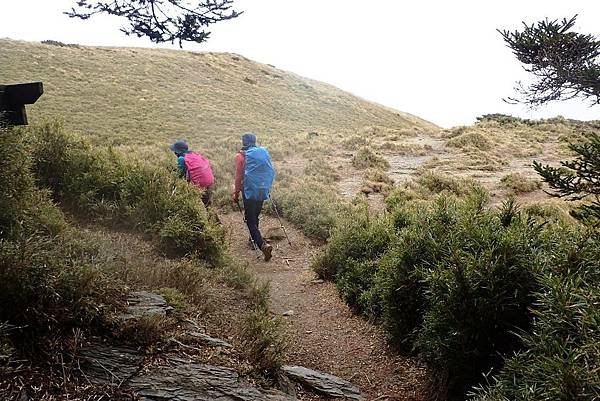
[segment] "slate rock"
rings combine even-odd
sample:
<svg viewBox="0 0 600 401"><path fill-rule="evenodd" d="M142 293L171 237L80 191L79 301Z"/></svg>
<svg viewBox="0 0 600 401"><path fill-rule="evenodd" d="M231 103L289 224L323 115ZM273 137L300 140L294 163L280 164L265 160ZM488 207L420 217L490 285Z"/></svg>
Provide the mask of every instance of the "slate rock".
<svg viewBox="0 0 600 401"><path fill-rule="evenodd" d="M223 340L209 336L209 335L199 332L194 331L185 333L185 335L199 341L204 344L215 347L232 348L231 344Z"/></svg>
<svg viewBox="0 0 600 401"><path fill-rule="evenodd" d="M286 365L281 368L282 372L291 379L304 385L318 392L332 397L341 398L346 398L356 400L364 400L364 397L359 389L349 382L338 377L299 366L292 366Z"/></svg>
<svg viewBox="0 0 600 401"><path fill-rule="evenodd" d="M129 293L127 300L127 309L125 313L120 316L121 320L125 321L145 316L157 316L166 317L173 310L162 296L154 293L143 291Z"/></svg>
<svg viewBox="0 0 600 401"><path fill-rule="evenodd" d="M92 382L99 384L114 384L119 385L131 378L139 369L144 357L136 349L124 347L115 347L97 343L93 343L80 350L79 355L81 357L80 364L82 373Z"/></svg>
<svg viewBox="0 0 600 401"><path fill-rule="evenodd" d="M206 401L210 400L229 401L292 401L297 399L276 390L262 390L241 379L235 370L223 367L188 362L177 358L168 359L170 366L158 366L136 376L126 384L135 391L141 401Z"/></svg>

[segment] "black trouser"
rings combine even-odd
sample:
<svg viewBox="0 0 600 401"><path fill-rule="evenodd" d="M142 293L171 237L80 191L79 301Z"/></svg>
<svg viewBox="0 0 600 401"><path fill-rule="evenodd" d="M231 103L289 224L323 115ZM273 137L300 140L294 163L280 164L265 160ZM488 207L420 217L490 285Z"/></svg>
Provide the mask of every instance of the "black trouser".
<svg viewBox="0 0 600 401"><path fill-rule="evenodd" d="M201 199L205 207L207 207L211 205L213 190L213 186L210 186L206 188L205 187Z"/></svg>
<svg viewBox="0 0 600 401"><path fill-rule="evenodd" d="M263 204L263 200L255 200L243 198L246 223L250 232L251 237L255 243L261 249L263 244L263 239L261 234L259 230L259 216L261 212Z"/></svg>

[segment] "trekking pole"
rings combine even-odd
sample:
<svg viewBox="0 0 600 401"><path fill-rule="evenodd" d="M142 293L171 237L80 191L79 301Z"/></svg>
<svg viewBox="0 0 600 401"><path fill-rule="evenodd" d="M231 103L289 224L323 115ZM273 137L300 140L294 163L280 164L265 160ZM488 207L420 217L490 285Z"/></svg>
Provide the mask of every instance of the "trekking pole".
<svg viewBox="0 0 600 401"><path fill-rule="evenodd" d="M292 244L290 240L286 230L283 224L274 199L271 199L271 203L275 212L277 218L279 222L281 228L284 233L285 236L289 245L292 246Z"/></svg>
<svg viewBox="0 0 600 401"><path fill-rule="evenodd" d="M250 234L250 240L254 250L257 252L257 259L260 259L261 257L262 252L259 250L257 245L251 235L249 227L248 230ZM241 215L242 215L243 220L247 227L247 222L245 216L245 215L240 204L239 201L235 202Z"/></svg>

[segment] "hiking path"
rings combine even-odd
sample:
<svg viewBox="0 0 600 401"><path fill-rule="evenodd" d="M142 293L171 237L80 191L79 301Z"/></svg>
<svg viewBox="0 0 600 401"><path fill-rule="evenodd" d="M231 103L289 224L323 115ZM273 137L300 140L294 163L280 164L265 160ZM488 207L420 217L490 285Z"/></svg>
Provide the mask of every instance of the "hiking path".
<svg viewBox="0 0 600 401"><path fill-rule="evenodd" d="M227 230L229 246L234 257L246 264L258 280L270 282L271 313L275 316L283 316L289 344L284 363L291 365L298 365L338 376L353 383L360 388L368 400L403 400L420 401L426 399L426 373L423 364L416 359L394 353L387 345L382 330L351 311L339 296L334 283L319 280L311 268L311 262L323 245L311 241L299 231L284 221L284 225L291 240L291 246L287 243L277 219L263 214L261 218L261 231L273 246L273 259L266 263L248 246L248 231L239 213L231 213L220 217ZM299 391L298 398L302 400L324 400L310 392Z"/></svg>

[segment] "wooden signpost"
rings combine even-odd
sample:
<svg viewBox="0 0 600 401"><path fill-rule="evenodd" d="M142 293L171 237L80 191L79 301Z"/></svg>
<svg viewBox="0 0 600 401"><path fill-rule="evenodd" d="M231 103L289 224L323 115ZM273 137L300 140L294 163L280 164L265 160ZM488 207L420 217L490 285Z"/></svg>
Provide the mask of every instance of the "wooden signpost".
<svg viewBox="0 0 600 401"><path fill-rule="evenodd" d="M43 86L42 82L33 82L29 83L6 85L0 85L0 118L9 125L27 125L27 119L25 105L35 103L39 97L43 94Z"/></svg>

